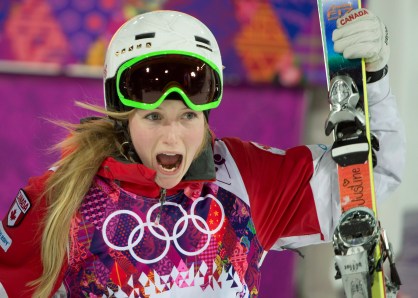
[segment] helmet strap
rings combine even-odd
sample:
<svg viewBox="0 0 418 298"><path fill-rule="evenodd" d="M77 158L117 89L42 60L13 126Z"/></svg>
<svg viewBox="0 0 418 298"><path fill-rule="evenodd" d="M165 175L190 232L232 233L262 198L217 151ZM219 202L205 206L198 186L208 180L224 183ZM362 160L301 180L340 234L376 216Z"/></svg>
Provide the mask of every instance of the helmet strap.
<svg viewBox="0 0 418 298"><path fill-rule="evenodd" d="M116 134L117 134L120 145L120 150L121 156L122 156L127 160L133 163L142 163L137 153L136 152L132 142L130 134L129 135L128 121L124 121L113 119L114 123L114 126Z"/></svg>
<svg viewBox="0 0 418 298"><path fill-rule="evenodd" d="M209 118L210 110L204 110L203 113L206 119L207 123L209 123Z"/></svg>

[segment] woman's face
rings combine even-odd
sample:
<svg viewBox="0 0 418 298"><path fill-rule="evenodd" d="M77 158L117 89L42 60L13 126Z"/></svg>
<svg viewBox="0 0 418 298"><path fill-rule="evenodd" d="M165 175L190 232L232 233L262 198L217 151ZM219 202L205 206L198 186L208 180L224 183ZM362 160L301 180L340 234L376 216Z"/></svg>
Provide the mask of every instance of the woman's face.
<svg viewBox="0 0 418 298"><path fill-rule="evenodd" d="M135 149L137 153L144 165L156 171L156 176L155 181L160 187L169 189L177 185L185 174L196 155L200 149L205 137L205 122L203 112L194 111L190 109L180 100L164 100L160 106L153 110L145 110L137 109L131 116L129 120L129 127L132 140Z"/></svg>

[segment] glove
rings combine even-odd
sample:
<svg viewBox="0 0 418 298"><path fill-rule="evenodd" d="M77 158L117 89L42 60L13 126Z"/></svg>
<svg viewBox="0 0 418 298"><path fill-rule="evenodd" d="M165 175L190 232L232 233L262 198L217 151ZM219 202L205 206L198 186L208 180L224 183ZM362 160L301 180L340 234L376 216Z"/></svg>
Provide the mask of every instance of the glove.
<svg viewBox="0 0 418 298"><path fill-rule="evenodd" d="M364 58L366 65L366 71L371 72L381 71L387 64L389 59L390 51L387 28L379 18L365 8L353 10L347 14L341 17L337 21L337 26L332 35L332 39L334 42L334 51L338 53L342 53L345 59Z"/></svg>

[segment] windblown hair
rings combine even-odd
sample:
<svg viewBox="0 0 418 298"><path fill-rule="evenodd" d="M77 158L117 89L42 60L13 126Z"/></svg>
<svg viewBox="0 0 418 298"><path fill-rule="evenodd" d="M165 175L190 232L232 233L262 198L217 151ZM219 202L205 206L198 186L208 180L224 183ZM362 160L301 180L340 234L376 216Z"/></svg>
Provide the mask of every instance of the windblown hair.
<svg viewBox="0 0 418 298"><path fill-rule="evenodd" d="M91 185L93 179L105 157L118 155L121 147L114 126L114 121L105 116L124 121L128 119L131 112L119 113L109 112L102 108L88 104L76 102L78 106L103 114L102 118L77 124L72 124L64 122L54 122L70 131L70 136L58 144L53 148L62 152L63 157L53 165L57 169L47 180L43 195L46 199L47 206L47 213L43 223L42 246L41 253L43 268L43 275L30 284L37 288L33 297L40 298L49 297L61 270L66 253L69 237L69 232L72 219Z"/></svg>
<svg viewBox="0 0 418 298"><path fill-rule="evenodd" d="M29 284L36 288L33 298L44 298L50 296L60 273L65 259L69 242L69 233L73 217L80 206L85 195L91 186L94 177L106 157L111 156L125 156L123 152L120 137L115 129L115 121L110 118L122 121L128 121L130 115L134 110L122 113L118 112L110 112L100 107L76 101L76 105L103 115L97 119L76 124L72 124L59 121L55 123L69 130L71 135L53 147L63 153L63 157L52 166L57 169L46 181L45 190L42 196L46 197L47 211L44 221L40 224L43 230L41 254L43 269L43 275ZM196 154L195 159L207 144L210 138L205 138L200 149ZM206 120L204 128L209 129Z"/></svg>

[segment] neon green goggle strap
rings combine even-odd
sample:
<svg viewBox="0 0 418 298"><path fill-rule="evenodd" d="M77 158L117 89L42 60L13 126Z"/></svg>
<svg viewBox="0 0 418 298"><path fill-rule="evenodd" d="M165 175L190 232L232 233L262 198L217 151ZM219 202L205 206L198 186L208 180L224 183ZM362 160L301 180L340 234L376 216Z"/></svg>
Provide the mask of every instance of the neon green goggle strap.
<svg viewBox="0 0 418 298"><path fill-rule="evenodd" d="M196 111L202 111L215 108L219 106L223 93L223 89L221 85L221 90L219 95L215 101L204 104L198 105L194 104L181 88L174 86L165 91L162 95L156 102L152 103L145 103L136 101L125 97L121 92L119 87L122 73L128 68L142 60L152 57L173 54L188 56L196 58L208 64L218 75L219 79L221 78L221 73L217 66L211 61L202 56L192 53L180 51L161 51L136 57L127 61L121 65L117 72L116 83L116 88L119 99L125 106L141 109L147 110L151 110L157 108L166 98L169 94L173 92L177 92L182 98L189 108ZM219 83L222 85L222 82Z"/></svg>

